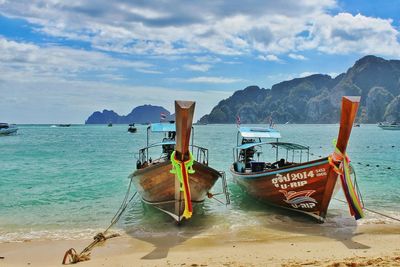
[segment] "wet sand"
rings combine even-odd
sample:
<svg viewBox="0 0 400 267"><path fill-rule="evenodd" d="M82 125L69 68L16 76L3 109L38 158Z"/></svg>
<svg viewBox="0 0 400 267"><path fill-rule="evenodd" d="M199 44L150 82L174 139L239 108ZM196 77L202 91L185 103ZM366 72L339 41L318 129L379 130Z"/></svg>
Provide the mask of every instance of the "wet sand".
<svg viewBox="0 0 400 267"><path fill-rule="evenodd" d="M272 229L260 227L256 227L249 229L238 229L233 232L194 232L188 235L182 234L182 230L166 235L143 235L127 234L108 240L102 245L93 249L91 260L73 266L201 266L400 266L400 224L370 224L357 226L350 231L336 231L332 228L329 234L320 234L310 233L309 229L302 232L299 227L293 231L286 229ZM92 240L50 240L30 241L20 242L0 243L0 252L0 266L60 266L65 251L72 247L80 251L89 244Z"/></svg>

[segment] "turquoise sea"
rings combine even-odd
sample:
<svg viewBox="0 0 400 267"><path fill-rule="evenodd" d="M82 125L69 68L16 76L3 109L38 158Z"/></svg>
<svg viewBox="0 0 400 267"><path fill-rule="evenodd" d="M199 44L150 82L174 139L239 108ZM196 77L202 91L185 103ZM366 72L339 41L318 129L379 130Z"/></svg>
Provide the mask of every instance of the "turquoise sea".
<svg viewBox="0 0 400 267"><path fill-rule="evenodd" d="M50 125L20 125L17 136L0 136L0 242L45 239L69 239L89 237L108 226L111 219L120 206L126 192L129 181L128 176L135 170L136 154L146 141L146 126L140 125L136 134L127 133L128 125L116 125L109 127L102 125L91 126L81 125L73 125L69 127L50 127ZM227 207L213 200L207 200L201 207L197 207L197 215L190 221L179 227L180 231L187 231L208 228L218 231L232 231L255 227L283 227L295 224L305 227L318 227L322 231L348 225L354 226L355 222L349 215L347 206L332 199L326 224L317 225L314 221L265 206L248 197L234 184L228 170L232 160L232 149L236 142L236 125L195 125L195 144L209 148L209 166L226 172L231 196L231 205ZM358 181L366 207L396 217L400 218L400 131L383 131L375 125L362 125L358 128L353 128L348 153L356 170ZM129 233L136 236L161 234L177 228L170 217L140 203L137 197L129 206L124 215L115 227L116 231ZM282 141L294 142L310 146L311 159L328 155L333 150L332 141L337 135L339 125L301 125L290 124L275 126L282 134ZM392 223L389 219L367 212L367 217L357 223L361 224ZM219 183L215 186L214 192L221 192L221 187ZM152 142L157 142L160 136L153 136ZM336 197L343 198L340 191Z"/></svg>

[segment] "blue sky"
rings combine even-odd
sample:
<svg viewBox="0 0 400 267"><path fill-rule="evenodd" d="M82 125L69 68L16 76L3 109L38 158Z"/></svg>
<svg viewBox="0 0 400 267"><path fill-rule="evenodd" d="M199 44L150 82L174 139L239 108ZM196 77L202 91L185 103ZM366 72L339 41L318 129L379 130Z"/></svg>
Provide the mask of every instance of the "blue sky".
<svg viewBox="0 0 400 267"><path fill-rule="evenodd" d="M173 112L173 99L197 100L195 119L207 113L221 100L228 97L235 91L254 84L267 89L277 82L316 73L322 73L334 76L346 71L361 56L372 54L389 59L400 59L400 0L370 0L336 1L332 0L282 1L263 0L239 1L126 1L122 0L70 1L51 0L47 1L0 0L0 121L15 123L82 123L95 110L111 109L121 114L127 114L136 106L144 104L161 105Z"/></svg>

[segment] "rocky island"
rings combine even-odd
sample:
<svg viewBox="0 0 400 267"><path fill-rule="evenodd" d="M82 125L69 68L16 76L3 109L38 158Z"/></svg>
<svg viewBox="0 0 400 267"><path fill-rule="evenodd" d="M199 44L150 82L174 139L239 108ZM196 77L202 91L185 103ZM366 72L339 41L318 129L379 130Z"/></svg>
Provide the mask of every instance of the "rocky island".
<svg viewBox="0 0 400 267"><path fill-rule="evenodd" d="M242 90L237 91L230 97L221 101L212 109L211 113L202 117L198 122L203 123L234 123L239 115L242 123L268 123L271 117L275 123L337 123L339 118L340 98L344 95L361 95L361 105L359 109L358 122L369 123L375 123L381 121L391 121L400 120L400 60L387 60L374 56L365 56L357 61L348 71L333 78L328 75L316 74L283 82L273 85L270 90L254 86L250 86Z"/></svg>

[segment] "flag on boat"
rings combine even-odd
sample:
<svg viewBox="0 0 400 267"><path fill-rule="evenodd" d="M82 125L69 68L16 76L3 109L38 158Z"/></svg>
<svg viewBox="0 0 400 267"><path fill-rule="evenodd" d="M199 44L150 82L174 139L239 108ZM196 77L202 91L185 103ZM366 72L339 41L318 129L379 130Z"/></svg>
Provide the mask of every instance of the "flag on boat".
<svg viewBox="0 0 400 267"><path fill-rule="evenodd" d="M165 120L167 115L163 112L161 112L160 115L160 121L164 121Z"/></svg>
<svg viewBox="0 0 400 267"><path fill-rule="evenodd" d="M274 128L275 125L274 124L272 118L272 116L269 116L269 128Z"/></svg>
<svg viewBox="0 0 400 267"><path fill-rule="evenodd" d="M237 114L236 121L237 126L240 126L241 122L239 114L238 116Z"/></svg>

